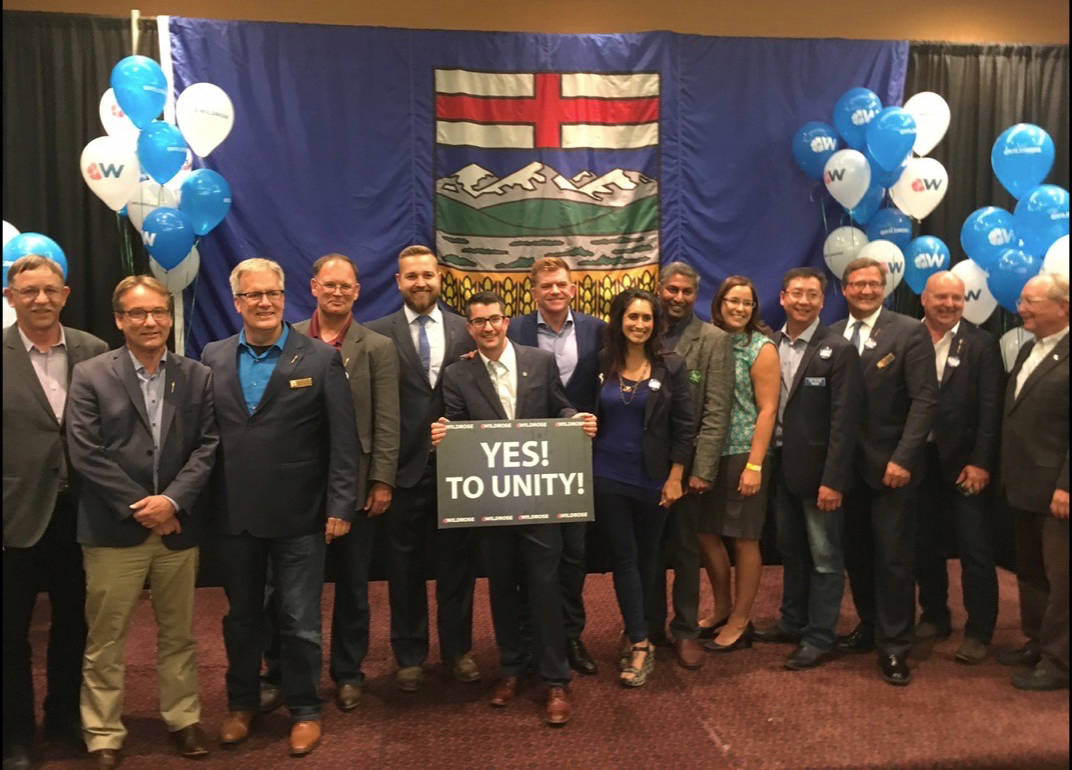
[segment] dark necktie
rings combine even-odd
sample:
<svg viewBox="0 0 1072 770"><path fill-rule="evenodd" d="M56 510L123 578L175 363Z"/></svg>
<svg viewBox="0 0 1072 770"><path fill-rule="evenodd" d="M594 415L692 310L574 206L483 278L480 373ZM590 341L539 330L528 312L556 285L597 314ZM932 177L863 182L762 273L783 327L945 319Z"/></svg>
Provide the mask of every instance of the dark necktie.
<svg viewBox="0 0 1072 770"><path fill-rule="evenodd" d="M861 328L864 322L858 319L853 325L853 331L850 339L850 343L860 354L861 350Z"/></svg>
<svg viewBox="0 0 1072 770"><path fill-rule="evenodd" d="M429 316L425 315L419 315L416 319L419 325L418 340L418 353L421 365L426 375L430 374L431 353L429 340L427 334L426 325L431 320Z"/></svg>

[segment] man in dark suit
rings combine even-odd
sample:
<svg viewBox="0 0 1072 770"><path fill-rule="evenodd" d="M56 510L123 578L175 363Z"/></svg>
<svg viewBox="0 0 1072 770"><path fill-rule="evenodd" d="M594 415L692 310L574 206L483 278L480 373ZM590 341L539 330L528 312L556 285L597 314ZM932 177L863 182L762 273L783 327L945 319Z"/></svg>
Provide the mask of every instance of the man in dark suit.
<svg viewBox="0 0 1072 770"><path fill-rule="evenodd" d="M945 547L946 533L952 528L961 565L964 603L968 616L963 640L955 654L956 661L972 664L984 661L997 618L998 594L991 516L990 478L997 465L1004 372L996 339L962 319L964 304L964 284L953 272L945 271L931 275L921 295L925 325L933 344L939 389L933 429L928 439L919 498L917 572L921 617L914 634L920 640L943 638L950 634L950 612L948 608L948 577Z"/></svg>
<svg viewBox="0 0 1072 770"><path fill-rule="evenodd" d="M1029 280L1022 290L1018 308L1026 329L1036 337L1022 348L1007 383L1002 428L1001 470L1004 494L1014 516L1015 558L1020 596L1022 630L1028 641L1022 648L997 656L1002 664L1032 666L1031 671L1012 677L1015 688L1037 691L1069 689L1069 335L1069 283L1063 276L1043 274Z"/></svg>
<svg viewBox="0 0 1072 770"><path fill-rule="evenodd" d="M428 433L428 424L443 415L441 372L449 363L475 348L462 318L439 306L441 278L437 257L425 246L414 245L401 250L396 281L404 303L400 310L369 323L367 327L393 341L399 366L398 388L401 411L399 460L392 503L385 520L388 538L387 568L391 614L391 644L397 662L396 685L405 693L420 689L429 643L425 555L432 551L435 560L437 628L442 662L459 682L476 682L481 674L470 652L472 644L472 608L476 569L474 561L475 541L471 530L464 529L436 531L436 487L435 464Z"/></svg>
<svg viewBox="0 0 1072 770"><path fill-rule="evenodd" d="M577 410L593 412L597 384L597 355L602 346L605 321L571 309L570 304L576 294L576 285L571 279L568 263L557 257L547 257L535 260L530 272L531 293L537 308L535 312L512 319L507 330L509 339L519 344L542 349L553 353L568 399ZM562 592L562 608L567 644L567 653L571 667L580 673L595 674L597 669L581 638L586 619L583 598L583 589L586 573L585 555L587 523L561 524L562 558L559 570Z"/></svg>
<svg viewBox="0 0 1072 770"><path fill-rule="evenodd" d="M117 326L125 337L125 346L76 365L72 378L67 409L67 434L72 466L83 480L78 516L78 539L83 547L87 586L86 615L89 628L84 657L81 713L86 746L101 768L117 767L126 731L122 721L124 648L131 618L147 580L158 628L157 663L162 717L183 756L194 758L208 754L206 737L201 727L195 639L193 629L195 584L202 527L195 506L212 473L219 439L214 415L211 371L204 365L168 352L167 342L172 326L172 298L166 287L151 276L135 275L120 280L111 298Z"/></svg>
<svg viewBox="0 0 1072 770"><path fill-rule="evenodd" d="M29 629L38 590L48 590L51 614L48 642L47 693L44 704L46 738L82 745L79 706L82 656L86 633L84 613L85 585L81 552L76 541L77 479L69 471L62 427L70 373L77 363L107 351L107 344L93 335L61 325L59 317L69 295L61 266L44 256L31 255L19 258L8 269L8 282L3 291L15 313L16 322L4 332L3 389L3 747L4 768L29 768L35 725Z"/></svg>
<svg viewBox="0 0 1072 770"><path fill-rule="evenodd" d="M357 476L358 504L349 533L329 546L327 557L336 574L331 636L330 673L336 684L335 703L343 712L352 710L358 706L365 678L360 666L368 653L370 621L368 595L369 569L380 516L390 507L397 463L399 435L398 364L391 341L354 321L353 307L360 293L357 265L343 254L330 253L314 261L310 289L318 304L311 318L293 325L295 331L334 346L342 357L353 400L359 445ZM275 633L266 656L268 669L261 687L261 711L268 711L282 704L277 637ZM268 603L270 615L274 608L274 597Z"/></svg>
<svg viewBox="0 0 1072 770"><path fill-rule="evenodd" d="M279 610L280 660L283 697L292 719L289 746L292 756L309 754L320 741L321 597L324 573L325 544L348 533L357 505L358 442L353 401L340 354L331 346L298 333L283 321L284 276L279 264L267 259L246 259L234 268L229 278L236 308L244 324L240 334L205 346L202 360L213 369L214 395L221 442L214 482L214 525L218 550L225 568L224 585L230 605L222 626L228 661L227 690L229 712L220 729L221 744L234 746L246 739L259 705L259 673L265 633L265 588L269 571Z"/></svg>
<svg viewBox="0 0 1072 770"><path fill-rule="evenodd" d="M728 429L735 376L730 335L712 324L701 321L693 311L698 292L700 276L694 268L683 262L672 262L662 267L658 292L659 301L669 321L669 328L663 337L664 348L671 349L684 359L697 429L691 463L686 467L687 493L670 509L664 536L663 561L674 569L672 596L674 615L670 627L679 664L688 669L700 669L706 656L699 640L702 634L710 638L721 624L716 617L702 627L699 622L700 562L697 531L703 511L713 503L708 494L716 478L724 440ZM657 568L656 588L651 592L646 613L650 637L657 643L669 642L665 633L667 609L664 568Z"/></svg>
<svg viewBox="0 0 1072 770"><path fill-rule="evenodd" d="M915 498L923 468L923 447L932 428L937 389L933 349L924 324L882 307L887 277L886 265L873 259L859 258L850 261L843 274L842 288L851 316L831 327L853 345L859 352L867 401L864 426L858 438L855 488L846 496L845 560L860 624L851 634L837 641L841 650L862 652L878 647L881 674L890 685L909 685L912 675L905 659L912 643L915 600L914 560L915 540Z"/></svg>
<svg viewBox="0 0 1072 770"><path fill-rule="evenodd" d="M481 535L502 676L490 701L493 706L503 707L516 696L528 653L521 632L520 584L524 583L534 626L539 672L548 688L544 722L562 726L570 719L571 709L566 690L571 675L566 654L558 567L561 555L561 535L557 524L536 524L486 528ZM535 348L515 345L507 340L508 319L504 315L504 303L494 292L480 292L467 299L468 328L480 354L450 364L444 375L444 418L432 424L431 439L433 446L444 438L446 420L489 420L576 417L584 420L586 435L595 437L596 416L577 412L568 401L552 354Z"/></svg>
<svg viewBox="0 0 1072 770"><path fill-rule="evenodd" d="M836 641L836 629L844 587L843 500L853 478L853 461L864 412L863 382L856 349L838 333L818 322L827 286L826 275L812 268L794 268L785 274L779 301L786 313L786 324L774 336L779 352L781 379L778 420L774 438L777 540L783 563L783 593L780 619L773 629L755 632L760 641L791 641L798 645L783 664L790 670L808 669L825 662Z"/></svg>

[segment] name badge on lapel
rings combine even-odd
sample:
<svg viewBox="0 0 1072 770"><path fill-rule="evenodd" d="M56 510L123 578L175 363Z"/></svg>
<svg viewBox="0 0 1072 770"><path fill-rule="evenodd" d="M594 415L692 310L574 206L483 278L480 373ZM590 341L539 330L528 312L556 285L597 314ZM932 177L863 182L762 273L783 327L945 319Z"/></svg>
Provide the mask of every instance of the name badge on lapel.
<svg viewBox="0 0 1072 770"><path fill-rule="evenodd" d="M819 358L824 360L831 358L833 352L831 346L824 346L819 349L818 354Z"/></svg>
<svg viewBox="0 0 1072 770"><path fill-rule="evenodd" d="M688 377L690 384L699 384L702 380L702 376L701 372L697 369L693 369L689 371Z"/></svg>
<svg viewBox="0 0 1072 770"><path fill-rule="evenodd" d="M880 369L885 369L888 365L894 361L895 357L893 353L889 353L876 363L876 367Z"/></svg>
<svg viewBox="0 0 1072 770"><path fill-rule="evenodd" d="M949 367L955 368L959 366L961 362L958 356L950 356L947 358L946 365Z"/></svg>
<svg viewBox="0 0 1072 770"><path fill-rule="evenodd" d="M313 381L311 377L305 377L307 378L293 379L288 382L291 389L296 389L310 387L313 385Z"/></svg>
<svg viewBox="0 0 1072 770"><path fill-rule="evenodd" d="M875 339L869 337L867 341L864 344L864 348L869 350L873 349L878 345Z"/></svg>
<svg viewBox="0 0 1072 770"><path fill-rule="evenodd" d="M651 378L648 382L648 388L650 392L658 392L661 388L661 381L655 378Z"/></svg>
<svg viewBox="0 0 1072 770"><path fill-rule="evenodd" d="M804 382L805 386L820 387L826 387L826 377L805 377Z"/></svg>

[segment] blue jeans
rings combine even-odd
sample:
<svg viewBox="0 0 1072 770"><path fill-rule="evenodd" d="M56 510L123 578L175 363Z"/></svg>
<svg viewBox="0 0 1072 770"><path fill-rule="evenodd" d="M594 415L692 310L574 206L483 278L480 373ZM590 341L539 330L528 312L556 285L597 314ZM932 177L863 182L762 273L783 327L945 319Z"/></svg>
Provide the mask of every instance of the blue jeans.
<svg viewBox="0 0 1072 770"><path fill-rule="evenodd" d="M325 543L323 531L287 538L259 538L245 533L240 535L218 535L219 552L225 567L224 588L231 607L223 620L223 633L228 662L226 679L229 710L256 711L259 705L261 655L267 630L265 611L265 589L270 571L273 592L277 602L281 683L285 703L295 722L318 718L322 707L319 690L322 661L321 632L321 597L324 575Z"/></svg>
<svg viewBox="0 0 1072 770"><path fill-rule="evenodd" d="M842 507L832 512L819 510L813 497L807 499L799 498L788 489L779 466L776 482L776 509L777 541L783 564L783 593L779 626L785 632L800 635L803 642L825 651L832 649L836 640L836 630L844 588L843 534L844 514Z"/></svg>

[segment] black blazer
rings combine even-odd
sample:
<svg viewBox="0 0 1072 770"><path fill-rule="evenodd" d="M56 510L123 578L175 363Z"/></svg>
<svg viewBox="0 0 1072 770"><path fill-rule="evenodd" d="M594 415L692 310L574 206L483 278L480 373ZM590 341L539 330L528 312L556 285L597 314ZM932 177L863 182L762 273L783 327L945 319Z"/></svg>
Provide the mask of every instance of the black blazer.
<svg viewBox="0 0 1072 770"><path fill-rule="evenodd" d="M923 451L927 436L932 428L937 397L937 384L933 346L925 326L920 321L882 308L869 338L875 343L873 347L864 347L860 357L866 396L866 408L864 428L859 437L858 467L865 482L874 489L883 490L882 480L887 464L892 461L912 473L911 484L917 484L921 478ZM844 334L848 318L830 327L838 334Z"/></svg>
<svg viewBox="0 0 1072 770"><path fill-rule="evenodd" d="M400 445L395 483L399 488L416 486L424 474L431 456L430 424L444 414L442 386L444 373L449 364L467 352L475 349L475 344L466 329L466 320L445 308L441 308L444 322L445 350L437 382L433 388L421 366L403 308L382 318L367 323L366 327L388 338L393 342L398 359L399 369Z"/></svg>
<svg viewBox="0 0 1072 770"><path fill-rule="evenodd" d="M658 390L652 390L649 380L649 393L645 404L643 449L646 472L653 479L665 479L669 474L672 464L677 463L687 466L691 459L696 427L686 367L683 359L675 353L669 352L652 364L651 379L659 382ZM605 349L599 356L599 394L606 387L617 388L616 380L605 373L610 370L609 357ZM600 398L596 397L597 415L601 420Z"/></svg>
<svg viewBox="0 0 1072 770"><path fill-rule="evenodd" d="M966 465L973 465L994 473L997 467L1002 403L1005 378L998 341L991 335L962 319L957 334L951 342L949 355L939 388L934 424L934 433L944 479L952 484Z"/></svg>
<svg viewBox="0 0 1072 770"><path fill-rule="evenodd" d="M256 410L248 413L237 370L238 335L206 345L201 358L213 371L213 386L221 443L213 482L214 527L223 533L270 538L306 535L323 529L326 516L353 521L357 500L358 441L352 396L339 353L328 344L306 337L291 327L285 345Z"/></svg>
<svg viewBox="0 0 1072 770"><path fill-rule="evenodd" d="M850 343L830 328L819 325L807 344L785 402L782 420L782 475L790 491L799 498L814 499L821 485L845 493L851 483L856 443L864 419L864 386L857 353ZM784 336L781 330L774 335L775 344L779 345Z"/></svg>
<svg viewBox="0 0 1072 770"><path fill-rule="evenodd" d="M176 501L181 532L162 537L165 546L176 551L197 545L203 530L203 516L196 504L209 481L215 461L219 439L214 412L211 369L197 362L168 352L165 364L165 386L161 420L157 486L153 486L154 444L143 396L128 349L124 346L76 365L68 394L66 424L71 463L82 479L78 508L78 542L86 546L127 547L142 544L152 531L136 521L129 505L151 494L164 494Z"/></svg>
<svg viewBox="0 0 1072 770"><path fill-rule="evenodd" d="M1035 342L1031 341L1022 348L1007 383L1002 426L1002 482L1009 505L1018 509L1048 514L1053 492L1057 489L1069 491L1069 338L1066 334L1047 358L1041 361L1025 382L1019 396L1015 396L1016 378Z"/></svg>
<svg viewBox="0 0 1072 770"><path fill-rule="evenodd" d="M597 391L598 353L603 347L603 337L606 324L602 319L576 311L572 311L578 358L576 366L565 388L567 396L572 404L580 411L594 412ZM538 339L536 318L537 314L535 312L512 319L508 328L508 337L518 344L538 348Z"/></svg>

